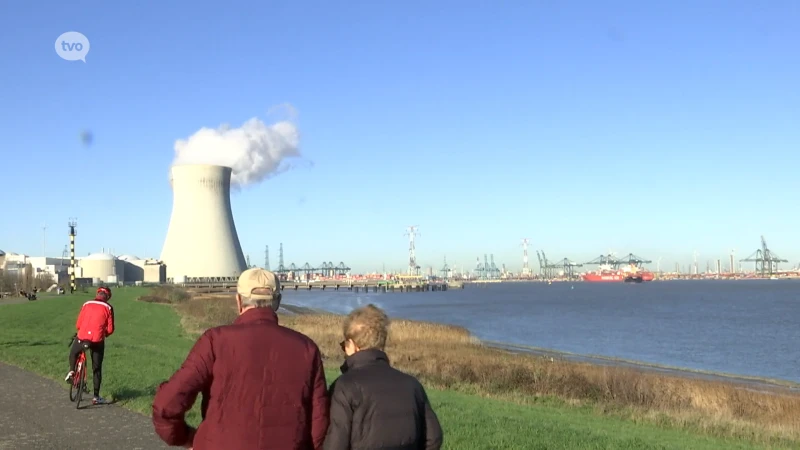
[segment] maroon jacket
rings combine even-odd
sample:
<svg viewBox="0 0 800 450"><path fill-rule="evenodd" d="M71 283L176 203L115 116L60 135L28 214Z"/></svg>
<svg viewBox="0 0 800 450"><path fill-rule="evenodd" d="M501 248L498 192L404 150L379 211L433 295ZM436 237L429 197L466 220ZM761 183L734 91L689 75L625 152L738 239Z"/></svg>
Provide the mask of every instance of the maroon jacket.
<svg viewBox="0 0 800 450"><path fill-rule="evenodd" d="M232 324L209 329L197 341L181 367L170 379L159 386L153 404L153 421L156 432L167 445L180 446L188 443L194 430L186 424L184 417L199 393L203 394L201 409L203 419L192 442L194 450L256 450L260 449L313 450L321 449L329 422L329 403L325 376L318 347L311 339L300 333L279 325L276 314L269 308L254 308L240 315Z"/></svg>

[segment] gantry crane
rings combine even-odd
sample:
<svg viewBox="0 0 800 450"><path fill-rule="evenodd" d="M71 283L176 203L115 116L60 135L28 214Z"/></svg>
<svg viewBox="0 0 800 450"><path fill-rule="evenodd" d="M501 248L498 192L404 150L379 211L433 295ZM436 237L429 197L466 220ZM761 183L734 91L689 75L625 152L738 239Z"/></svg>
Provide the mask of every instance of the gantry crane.
<svg viewBox="0 0 800 450"><path fill-rule="evenodd" d="M594 259L589 261L582 264L589 265L606 265L610 266L615 269L619 268L619 266L623 263L611 254L606 255L601 255Z"/></svg>
<svg viewBox="0 0 800 450"><path fill-rule="evenodd" d="M617 263L621 265L630 265L638 267L641 267L642 265L652 263L652 261L638 256L631 253L621 258L616 259Z"/></svg>
<svg viewBox="0 0 800 450"><path fill-rule="evenodd" d="M740 260L740 262L755 262L755 271L762 276L771 275L778 271L778 263L784 262L788 262L788 260L780 258L777 254L773 253L767 246L764 236L762 234L761 239L761 248L757 250L747 258Z"/></svg>

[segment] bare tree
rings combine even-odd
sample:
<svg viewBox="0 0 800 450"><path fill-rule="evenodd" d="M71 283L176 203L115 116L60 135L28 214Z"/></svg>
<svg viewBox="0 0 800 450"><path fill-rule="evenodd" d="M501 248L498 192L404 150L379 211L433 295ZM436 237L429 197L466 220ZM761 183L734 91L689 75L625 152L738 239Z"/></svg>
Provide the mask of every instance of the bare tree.
<svg viewBox="0 0 800 450"><path fill-rule="evenodd" d="M10 293L13 295L17 295L18 293L17 285L18 281L18 277L16 274L12 274L7 271L0 271L0 292L5 293Z"/></svg>
<svg viewBox="0 0 800 450"><path fill-rule="evenodd" d="M6 293L10 293L15 296L21 291L32 292L34 288L41 290L45 290L49 288L55 283L54 278L51 274L47 273L34 274L32 266L28 264L19 272L12 272L4 271L0 272L0 292Z"/></svg>

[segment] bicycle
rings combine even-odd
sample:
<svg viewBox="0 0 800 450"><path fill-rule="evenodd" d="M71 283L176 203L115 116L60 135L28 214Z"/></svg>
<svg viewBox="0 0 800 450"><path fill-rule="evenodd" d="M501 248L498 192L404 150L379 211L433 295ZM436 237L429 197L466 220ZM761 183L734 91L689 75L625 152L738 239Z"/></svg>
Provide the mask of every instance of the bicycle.
<svg viewBox="0 0 800 450"><path fill-rule="evenodd" d="M70 401L76 402L76 409L80 409L80 403L84 392L88 394L89 392L86 382L86 362L87 364L86 352L89 346L89 343L83 343L83 347L78 356L74 373L70 387L70 391L69 395ZM72 347L73 343L77 338L77 333L73 335L68 347Z"/></svg>

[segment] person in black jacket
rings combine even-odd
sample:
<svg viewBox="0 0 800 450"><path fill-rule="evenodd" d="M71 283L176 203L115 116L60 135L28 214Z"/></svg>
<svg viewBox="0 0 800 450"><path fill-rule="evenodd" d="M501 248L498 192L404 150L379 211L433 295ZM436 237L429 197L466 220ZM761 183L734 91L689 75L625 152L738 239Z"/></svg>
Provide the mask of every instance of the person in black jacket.
<svg viewBox="0 0 800 450"><path fill-rule="evenodd" d="M371 304L351 312L346 318L343 328L344 339L340 344L347 357L341 368L342 374L331 386L330 422L324 443L323 450L372 449L415 450L440 450L443 440L443 432L437 417L431 406L424 388L416 378L391 367L388 357L384 351L388 333L389 319L382 310Z"/></svg>

